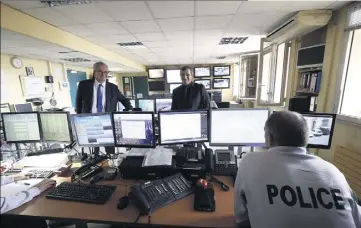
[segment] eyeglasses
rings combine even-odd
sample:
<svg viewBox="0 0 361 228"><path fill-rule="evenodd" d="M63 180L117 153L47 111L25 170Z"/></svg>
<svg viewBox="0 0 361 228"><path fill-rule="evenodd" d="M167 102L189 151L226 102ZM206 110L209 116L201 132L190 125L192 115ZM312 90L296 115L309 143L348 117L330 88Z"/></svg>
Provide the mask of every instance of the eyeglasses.
<svg viewBox="0 0 361 228"><path fill-rule="evenodd" d="M98 70L94 72L101 74L106 75L107 75L111 72L109 71L100 71Z"/></svg>

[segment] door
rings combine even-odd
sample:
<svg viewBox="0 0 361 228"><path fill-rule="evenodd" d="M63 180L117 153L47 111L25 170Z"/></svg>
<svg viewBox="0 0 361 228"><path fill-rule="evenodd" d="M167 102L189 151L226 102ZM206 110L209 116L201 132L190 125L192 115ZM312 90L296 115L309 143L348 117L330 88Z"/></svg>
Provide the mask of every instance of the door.
<svg viewBox="0 0 361 228"><path fill-rule="evenodd" d="M85 80L87 79L86 74L85 72L69 70L67 70L67 74L69 85L71 98L72 102L72 105L75 109L76 101L77 88L80 81Z"/></svg>
<svg viewBox="0 0 361 228"><path fill-rule="evenodd" d="M148 78L149 77L145 76L133 77L134 91L134 96L137 98L148 98L149 95L148 90Z"/></svg>

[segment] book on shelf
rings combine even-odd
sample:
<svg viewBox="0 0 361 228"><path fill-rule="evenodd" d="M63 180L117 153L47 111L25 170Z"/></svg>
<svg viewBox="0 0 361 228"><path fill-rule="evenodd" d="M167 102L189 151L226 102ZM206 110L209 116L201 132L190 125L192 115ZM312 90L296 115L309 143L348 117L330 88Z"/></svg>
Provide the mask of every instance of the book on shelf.
<svg viewBox="0 0 361 228"><path fill-rule="evenodd" d="M302 72L300 75L300 82L299 86L298 91L304 92L308 92L319 93L320 89L322 76L322 72L320 71L312 71L310 72Z"/></svg>

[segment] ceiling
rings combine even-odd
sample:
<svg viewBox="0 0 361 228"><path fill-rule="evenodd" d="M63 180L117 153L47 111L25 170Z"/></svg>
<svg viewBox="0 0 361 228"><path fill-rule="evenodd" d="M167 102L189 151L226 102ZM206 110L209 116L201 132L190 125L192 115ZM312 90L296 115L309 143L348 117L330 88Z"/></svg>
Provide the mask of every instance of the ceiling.
<svg viewBox="0 0 361 228"><path fill-rule="evenodd" d="M98 1L88 4L49 7L39 1L3 1L1 2L23 12L117 53L146 65L207 64L237 61L239 53L259 50L260 38L276 26L299 10L322 9L337 9L348 3L344 1L291 1L240 1ZM30 45L26 52L42 56L58 57L57 47L48 43L44 45L38 40L32 40L35 45ZM234 36L249 37L243 44L218 45L222 37L236 37ZM18 48L18 43L13 39L8 40L3 47L3 34L1 34L1 51L17 50L25 50ZM146 47L137 49L125 49L115 43L139 41ZM36 52L32 52L31 48L43 46L40 51L36 48ZM221 56L226 56L225 60L216 59ZM70 55L79 57L79 53L74 53Z"/></svg>
<svg viewBox="0 0 361 228"><path fill-rule="evenodd" d="M115 72L132 72L137 70L120 64L107 61L98 57L93 56L85 53L79 52L74 52L73 50L66 48L47 42L17 33L5 29L1 29L1 53L26 57L29 58L46 60L61 63L83 67L92 67L94 63L98 61L102 61L106 63L111 70ZM63 59L69 59L71 58L82 58L90 60L89 62L74 62L66 61Z"/></svg>

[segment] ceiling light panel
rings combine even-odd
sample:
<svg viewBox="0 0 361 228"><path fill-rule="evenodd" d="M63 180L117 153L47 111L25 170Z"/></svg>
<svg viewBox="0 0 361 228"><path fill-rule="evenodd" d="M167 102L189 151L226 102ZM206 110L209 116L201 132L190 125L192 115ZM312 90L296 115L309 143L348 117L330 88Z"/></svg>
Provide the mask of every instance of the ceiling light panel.
<svg viewBox="0 0 361 228"><path fill-rule="evenodd" d="M224 37L224 39L223 37L219 43L219 45L223 45L236 44L242 44L246 39L247 41L248 37Z"/></svg>

